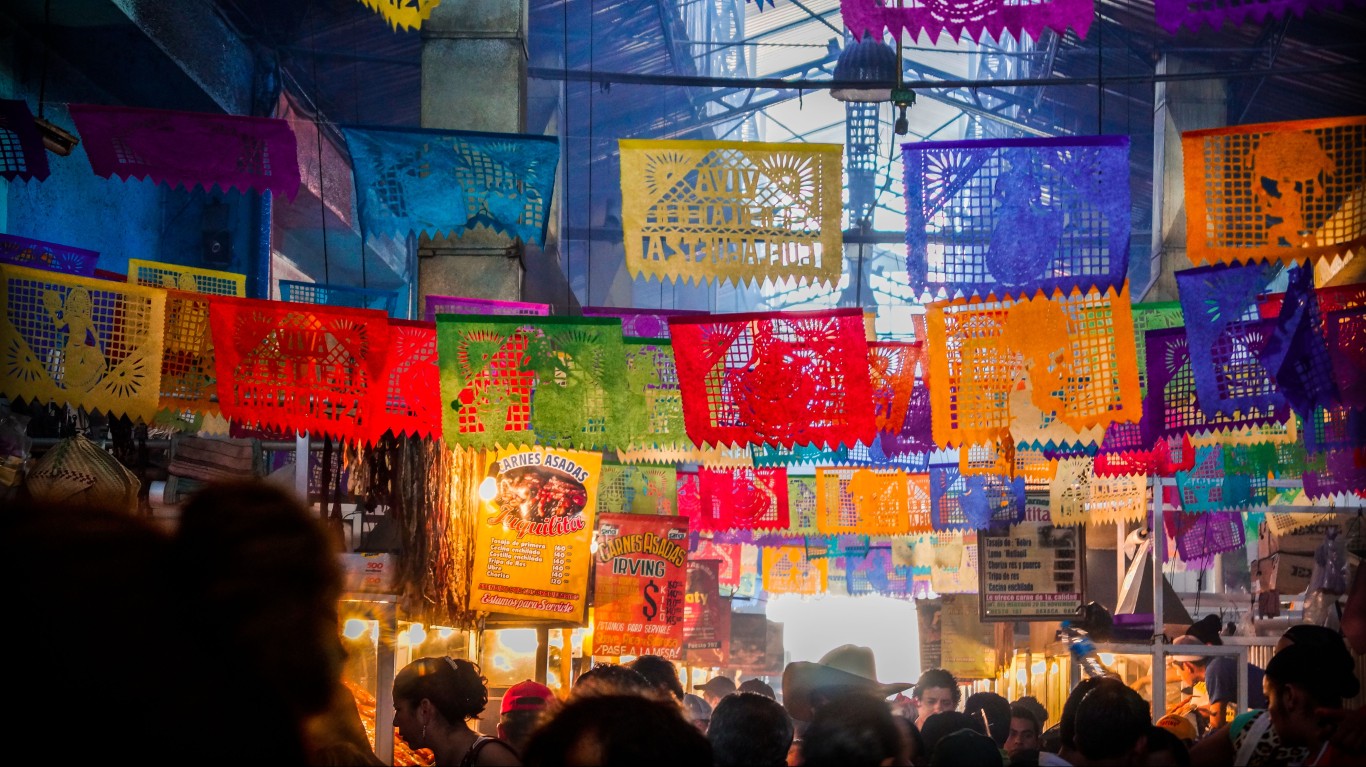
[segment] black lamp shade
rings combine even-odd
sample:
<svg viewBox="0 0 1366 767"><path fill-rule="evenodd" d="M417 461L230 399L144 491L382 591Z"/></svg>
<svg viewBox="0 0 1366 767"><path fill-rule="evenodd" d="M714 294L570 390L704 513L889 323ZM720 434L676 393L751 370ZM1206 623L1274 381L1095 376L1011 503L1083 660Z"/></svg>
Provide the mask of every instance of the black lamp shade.
<svg viewBox="0 0 1366 767"><path fill-rule="evenodd" d="M900 61L892 47L880 39L868 34L863 40L850 43L841 53L836 64L833 78L835 82L848 84L832 88L831 97L846 102L883 102L891 100L891 91L899 80Z"/></svg>

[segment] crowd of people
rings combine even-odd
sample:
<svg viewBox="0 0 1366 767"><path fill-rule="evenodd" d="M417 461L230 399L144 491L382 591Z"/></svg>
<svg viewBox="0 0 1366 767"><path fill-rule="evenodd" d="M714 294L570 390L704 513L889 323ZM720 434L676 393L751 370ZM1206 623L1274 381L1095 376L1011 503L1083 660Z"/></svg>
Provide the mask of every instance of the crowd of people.
<svg viewBox="0 0 1366 767"><path fill-rule="evenodd" d="M495 735L480 734L479 720L489 704L489 685L476 662L452 657L421 657L401 669L392 683L396 735L438 767L485 765L810 765L996 765L1366 766L1366 709L1345 710L1343 703L1361 690L1348 644L1339 632L1307 623L1287 629L1265 669L1245 668L1261 694L1246 711L1230 712L1229 689L1236 689L1237 664L1210 662L1196 650L1220 641L1199 622L1172 649L1182 681L1206 697L1153 723L1152 703L1115 676L1088 677L1072 690L1055 722L1038 700L979 692L963 698L963 686L945 669L927 669L914 684L880 682L871 649L851 644L835 648L816 662L791 662L782 674L781 695L761 680L718 676L689 691L674 662L654 655L594 666L578 676L564 697L530 679L505 691ZM141 762L278 763L319 767L379 764L353 698L341 679L344 651L336 628L341 576L331 538L317 517L285 491L261 482L215 485L190 499L174 532L119 511L19 504L0 517L0 526L17 555L11 591L25 622L45 630L42 659L10 664L31 727L14 745L23 764L78 753L72 748L94 748Z"/></svg>

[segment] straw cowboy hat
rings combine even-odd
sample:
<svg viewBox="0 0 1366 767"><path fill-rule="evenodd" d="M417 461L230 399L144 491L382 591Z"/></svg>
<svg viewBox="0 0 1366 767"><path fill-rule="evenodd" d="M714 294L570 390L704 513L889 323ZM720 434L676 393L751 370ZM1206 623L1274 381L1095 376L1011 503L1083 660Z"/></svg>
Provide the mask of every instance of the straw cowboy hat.
<svg viewBox="0 0 1366 767"><path fill-rule="evenodd" d="M795 719L809 722L813 715L812 694L818 691L831 691L845 689L860 689L872 692L884 698L914 687L913 683L884 683L877 680L874 653L869 647L846 644L829 651L817 662L795 662L788 664L784 671L782 684L784 705Z"/></svg>

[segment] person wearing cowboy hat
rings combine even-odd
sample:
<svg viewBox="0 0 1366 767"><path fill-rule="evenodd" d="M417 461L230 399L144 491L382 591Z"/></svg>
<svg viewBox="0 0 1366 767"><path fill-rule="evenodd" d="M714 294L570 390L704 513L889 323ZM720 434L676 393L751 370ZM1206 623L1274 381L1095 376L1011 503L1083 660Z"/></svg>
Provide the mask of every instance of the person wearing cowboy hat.
<svg viewBox="0 0 1366 767"><path fill-rule="evenodd" d="M882 699L911 688L914 684L901 682L887 683L879 681L876 674L874 653L870 647L845 644L828 652L815 663L802 661L789 663L784 670L782 684L784 704L794 719L809 722L822 704L836 694L852 689L868 691Z"/></svg>

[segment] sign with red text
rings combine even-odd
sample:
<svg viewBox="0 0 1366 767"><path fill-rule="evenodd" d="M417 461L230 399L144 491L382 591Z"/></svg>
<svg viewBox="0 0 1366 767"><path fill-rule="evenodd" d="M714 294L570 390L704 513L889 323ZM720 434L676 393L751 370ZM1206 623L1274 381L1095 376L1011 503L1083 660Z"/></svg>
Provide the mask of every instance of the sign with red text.
<svg viewBox="0 0 1366 767"><path fill-rule="evenodd" d="M729 664L730 614L729 600L720 597L720 560L690 560L687 565L687 587L684 612L684 642L685 660L690 665L705 667L723 667Z"/></svg>
<svg viewBox="0 0 1366 767"><path fill-rule="evenodd" d="M601 453L518 446L493 452L479 488L481 513L476 525L475 555L470 607L474 610L561 621L583 622L586 604L597 487L601 469Z"/></svg>
<svg viewBox="0 0 1366 767"><path fill-rule="evenodd" d="M598 521L594 599L593 656L656 655L673 660L681 660L683 647L688 535L688 518L677 517L601 514Z"/></svg>

